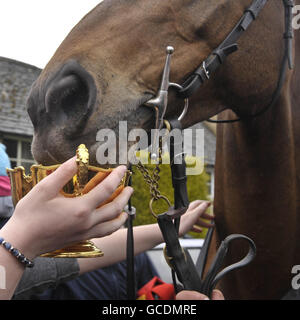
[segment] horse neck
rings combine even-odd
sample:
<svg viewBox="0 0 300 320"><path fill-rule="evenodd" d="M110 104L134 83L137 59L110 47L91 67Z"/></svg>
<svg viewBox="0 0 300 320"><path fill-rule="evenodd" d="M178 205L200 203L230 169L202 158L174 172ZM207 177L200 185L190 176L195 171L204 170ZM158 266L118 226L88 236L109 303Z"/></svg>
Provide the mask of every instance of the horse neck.
<svg viewBox="0 0 300 320"><path fill-rule="evenodd" d="M300 65L296 63L293 70L289 72L277 103L265 113L258 117L246 122L219 125L217 131L216 180L216 210L222 210L234 207L233 202L241 202L238 207L247 207L245 212L249 212L249 206L259 214L267 207L270 211L264 211L264 215L272 212L279 213L290 208L291 213L298 209L295 204L299 194L300 152L300 116L299 99ZM300 54L300 34L295 31L295 62ZM222 117L227 119L235 117L231 111L226 111ZM249 202L245 199L251 199L251 207Z"/></svg>
<svg viewBox="0 0 300 320"><path fill-rule="evenodd" d="M300 66L296 64L293 72L289 72L285 85L277 102L272 108L262 115L254 119L233 124L226 124L218 125L217 134L216 174L214 212L216 216L217 235L218 241L233 233L241 233L249 236L255 241L257 248L257 256L254 262L246 269L232 275L223 280L222 287L228 298L245 299L279 299L291 288L290 282L292 266L297 264L300 258L300 245L298 239L300 228L299 192L300 162L300 121L299 96ZM229 252L229 259L231 263L236 262L244 253L240 246ZM227 111L222 114L221 119L237 118L231 111ZM300 40L296 34L296 44L295 57L300 53Z"/></svg>
<svg viewBox="0 0 300 320"><path fill-rule="evenodd" d="M273 208L275 204L279 208L291 204L290 200L298 189L296 172L299 172L299 156L296 149L296 143L300 134L297 131L299 121L295 120L300 117L299 109L292 97L292 87L290 88L288 80L278 101L274 107L265 114L260 117L247 122L232 124L219 125L217 132L216 178L218 183L216 191L217 200L225 192L229 193L229 197L223 197L223 207L227 205L231 207L230 202L234 202L239 195L243 195L242 199L251 198L253 201L251 206L258 210L261 204L272 199L267 205ZM227 117L231 112L227 111ZM276 199L273 198L276 193Z"/></svg>
<svg viewBox="0 0 300 320"><path fill-rule="evenodd" d="M257 258L253 265L256 283L243 283L248 290L245 294L247 298L258 298L258 286L265 284L265 290L262 294L262 298L280 298L289 288L290 269L300 257L300 247L297 240L300 231L299 208L299 194L300 154L299 150L300 140L300 132L299 127L300 119L299 104L293 94L296 89L297 77L293 75L286 84L276 105L264 115L249 122L223 125L219 125L217 132L216 179L215 188L215 210L218 239L224 239L228 234L240 233L250 236L256 243L258 250ZM274 266L276 256L280 257L281 261ZM246 275L242 281L248 281L250 275ZM276 277L277 281L276 286L271 283ZM227 111L226 117L231 116L231 112ZM233 261L234 256L230 256ZM242 294L240 290L238 294Z"/></svg>

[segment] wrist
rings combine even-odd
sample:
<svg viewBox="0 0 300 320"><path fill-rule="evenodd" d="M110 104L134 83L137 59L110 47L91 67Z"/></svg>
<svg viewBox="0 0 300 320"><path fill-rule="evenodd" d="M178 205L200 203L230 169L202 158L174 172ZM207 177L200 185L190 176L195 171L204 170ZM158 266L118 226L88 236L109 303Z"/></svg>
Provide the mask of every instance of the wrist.
<svg viewBox="0 0 300 320"><path fill-rule="evenodd" d="M10 243L5 240L4 238L0 237L0 243L1 247L5 249L6 251L23 265L23 267L27 267L31 268L34 266L34 262L29 259L24 255L16 248Z"/></svg>
<svg viewBox="0 0 300 320"><path fill-rule="evenodd" d="M31 260L35 258L35 257L39 255L34 249L32 245L32 242L29 237L27 237L24 231L19 229L14 223L9 221L0 231L0 237L2 237L5 241L9 243L15 248L23 254L27 259Z"/></svg>

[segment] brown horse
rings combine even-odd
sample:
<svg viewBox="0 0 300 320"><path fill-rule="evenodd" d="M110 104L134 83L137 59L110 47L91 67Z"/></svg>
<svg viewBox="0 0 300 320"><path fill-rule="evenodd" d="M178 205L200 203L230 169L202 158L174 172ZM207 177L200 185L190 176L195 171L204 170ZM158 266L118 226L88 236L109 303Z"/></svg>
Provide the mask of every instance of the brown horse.
<svg viewBox="0 0 300 320"><path fill-rule="evenodd" d="M92 161L96 163L95 154L99 144L96 140L97 131L103 127L117 130L119 120L127 120L129 129L142 127L148 130L153 127L153 112L143 104L157 93L165 57L164 49L168 44L175 47L172 63L171 80L180 83L225 39L252 0L165 0L105 0L79 22L63 42L34 85L28 101L28 110L35 129L32 151L36 160L44 164L61 162L72 156L79 143L85 143L92 152ZM260 117L234 124L219 125L217 135L217 148L215 210L217 229L211 254L219 240L232 233L242 233L250 237L256 242L258 253L255 262L243 270L238 271L225 279L221 286L227 298L250 299L264 299L279 298L290 289L292 266L300 263L300 246L297 237L300 233L299 208L299 165L300 124L299 98L297 87L300 75L299 64L289 73L279 99L275 106ZM260 15L238 42L239 48L190 100L190 109L183 122L185 127L204 120L225 110L220 118L229 119L237 116L233 112L240 116L253 114L262 109L270 100L275 89L283 54L283 8L281 0L269 0ZM170 98L167 116L181 113L182 102L174 94ZM236 247L230 258L231 263L239 258L241 248ZM299 54L300 46L299 35L295 37L295 56Z"/></svg>

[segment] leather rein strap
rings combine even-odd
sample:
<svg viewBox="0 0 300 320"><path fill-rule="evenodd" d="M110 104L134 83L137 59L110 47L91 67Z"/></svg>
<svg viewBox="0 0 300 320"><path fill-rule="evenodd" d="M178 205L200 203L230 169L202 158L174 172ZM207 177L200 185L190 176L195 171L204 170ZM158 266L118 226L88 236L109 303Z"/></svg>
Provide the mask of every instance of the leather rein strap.
<svg viewBox="0 0 300 320"><path fill-rule="evenodd" d="M182 89L178 91L179 98L188 98L206 81L210 79L211 75L223 64L229 55L238 50L238 46L236 42L258 16L261 11L264 7L268 0L255 0L248 9L246 9L241 19L226 38L193 73L186 79L182 85ZM230 120L214 120L208 119L207 122L218 123L232 123L247 119L255 118L263 114L268 110L272 108L278 99L286 77L287 63L292 70L292 60L293 62L292 51L293 30L292 25L292 11L294 4L294 0L282 0L285 8L285 31L284 35L285 43L285 51L280 71L276 89L272 97L271 102L260 111L253 115L238 118Z"/></svg>
<svg viewBox="0 0 300 320"><path fill-rule="evenodd" d="M135 218L136 210L131 203L131 199L129 199L127 206L125 210L128 214L127 227L127 231L126 254L126 262L127 266L126 270L127 272L126 276L127 282L127 300L135 300L136 298L137 286L136 288L135 267L134 243L133 226L133 221ZM130 177L128 185L131 186L132 184L132 175ZM132 173L132 167L130 164L129 169Z"/></svg>
<svg viewBox="0 0 300 320"><path fill-rule="evenodd" d="M213 227L209 230L197 261L195 265L187 249L181 247L178 237L180 218L188 208L189 202L187 190L186 164L184 160L184 154L175 154L176 146L172 139L170 142L170 158L173 188L174 192L174 207L172 207L166 212L157 216L157 220L164 239L166 244L164 252L166 260L172 270L172 275L174 286L177 293L181 289L177 284L176 275L185 290L194 290L211 297L212 292L219 280L232 271L243 267L249 264L254 258L256 254L256 248L254 242L249 238L243 235L235 234L228 236L221 244L205 277L203 277L209 245L211 241L211 237L213 232ZM249 248L247 255L241 260L222 269L229 249L229 244L235 240L243 240L248 242ZM168 121L171 129L181 129L180 121L176 119Z"/></svg>
<svg viewBox="0 0 300 320"><path fill-rule="evenodd" d="M178 93L181 98L187 98L191 96L205 81L209 79L212 74L223 64L227 56L238 50L238 45L235 43L248 28L252 22L256 19L260 12L264 7L268 0L255 0L251 5L245 12L241 19L226 38L209 56L193 73L182 85L183 89L178 92Z"/></svg>

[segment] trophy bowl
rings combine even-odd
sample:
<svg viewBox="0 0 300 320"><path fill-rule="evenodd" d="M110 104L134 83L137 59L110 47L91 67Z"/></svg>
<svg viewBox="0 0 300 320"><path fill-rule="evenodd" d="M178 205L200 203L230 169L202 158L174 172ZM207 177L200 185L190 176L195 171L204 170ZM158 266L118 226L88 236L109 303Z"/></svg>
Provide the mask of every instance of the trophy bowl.
<svg viewBox="0 0 300 320"><path fill-rule="evenodd" d="M107 177L114 169L111 168L107 169L89 165L89 157L88 150L83 144L78 147L76 152L77 158L76 160L78 169L76 175L62 188L61 193L66 197L76 197L81 196L87 193ZM45 166L40 164L31 166L30 171L31 175L26 175L24 167L20 166L13 169L7 169L11 184L11 190L14 206L38 183L57 169L60 165ZM100 257L105 254L89 240L85 240L54 251L49 253L42 254L41 257L66 258L85 258ZM127 171L124 176L119 185L112 195L99 206L100 207L112 201L128 184L131 172Z"/></svg>

